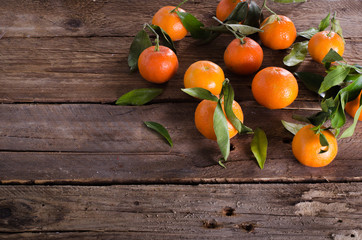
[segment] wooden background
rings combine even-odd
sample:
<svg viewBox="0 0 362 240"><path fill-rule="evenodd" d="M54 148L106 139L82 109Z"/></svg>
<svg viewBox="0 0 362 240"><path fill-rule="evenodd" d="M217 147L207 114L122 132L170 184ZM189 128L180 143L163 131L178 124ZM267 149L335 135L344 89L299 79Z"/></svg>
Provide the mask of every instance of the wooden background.
<svg viewBox="0 0 362 240"><path fill-rule="evenodd" d="M166 84L157 86L142 79L139 74L130 72L127 63L129 47L134 36L159 8L166 5L177 5L180 1L104 1L98 0L10 1L0 0L0 34L4 34L0 42L0 154L0 239L260 239L362 239L362 125L358 124L353 137L339 141L338 157L328 166L320 169L305 167L297 162L291 152L292 135L283 128L279 120L292 121L292 114L310 115L318 110L320 99L299 83L300 92L296 101L284 110L268 110L258 105L253 99L250 88L252 76L240 77L225 69L223 53L232 36L224 35L209 45L199 47L189 36L176 44L180 66L177 75ZM244 110L246 126L264 128L269 140L268 158L263 171L259 169L249 149L251 136L237 136L231 140L233 148L225 170L216 163L220 154L216 143L201 136L193 124L193 114L198 102L180 91L183 86L183 75L188 66L197 60L211 60L221 66L235 89L236 99ZM345 59L350 63L362 64L360 52L362 44L361 17L362 5L360 0L321 0L295 4L278 4L269 2L268 6L293 20L299 32L318 25L320 20L329 12L336 12L342 26L346 42ZM148 105L136 107L113 105L118 97L134 88L163 87L164 93ZM191 0L182 7L207 24L211 24L218 1ZM157 121L167 128L174 142L174 147L170 148L165 141L143 125L143 121ZM274 51L263 47L264 57L262 68L269 66L283 67L282 59L289 51ZM292 71L310 71L323 74L324 68L309 57L300 66L286 69Z"/></svg>

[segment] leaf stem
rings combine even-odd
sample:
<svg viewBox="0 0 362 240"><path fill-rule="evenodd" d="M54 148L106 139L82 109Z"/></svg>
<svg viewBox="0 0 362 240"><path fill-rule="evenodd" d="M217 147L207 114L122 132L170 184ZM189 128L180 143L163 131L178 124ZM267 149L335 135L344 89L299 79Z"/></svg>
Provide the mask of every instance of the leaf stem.
<svg viewBox="0 0 362 240"><path fill-rule="evenodd" d="M213 16L212 18L218 22L222 25L225 26L226 29L232 33L235 37L236 38L240 40L241 44L244 44L245 42L244 40L245 36L240 34L238 34L238 32L234 30L226 24L219 20L217 17Z"/></svg>
<svg viewBox="0 0 362 240"><path fill-rule="evenodd" d="M280 21L281 20L278 15L277 13L276 13L272 10L266 5L267 0L264 0L263 4L260 11L262 13L263 8L265 8L270 12L277 17L277 21Z"/></svg>
<svg viewBox="0 0 362 240"><path fill-rule="evenodd" d="M151 26L147 23L144 24L144 30L147 26L156 36L155 43L155 51L158 52L159 50L159 41L160 43L159 39L159 36L156 31L151 27L153 26Z"/></svg>
<svg viewBox="0 0 362 240"><path fill-rule="evenodd" d="M183 1L174 8L174 9L170 11L170 13L174 13L179 7L188 1L189 0L185 0Z"/></svg>

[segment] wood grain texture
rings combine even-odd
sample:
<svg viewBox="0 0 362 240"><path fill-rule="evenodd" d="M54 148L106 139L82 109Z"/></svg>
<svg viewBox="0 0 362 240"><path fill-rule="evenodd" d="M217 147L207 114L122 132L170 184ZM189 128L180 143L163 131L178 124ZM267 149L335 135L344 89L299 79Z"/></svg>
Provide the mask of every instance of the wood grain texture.
<svg viewBox="0 0 362 240"><path fill-rule="evenodd" d="M223 53L228 43L232 40L231 36L217 38L212 44L213 51L210 51L210 45L204 46L196 46L193 40L187 39L177 44L180 66L176 75L166 84L160 85L152 84L144 80L138 72L132 73L128 69L127 58L132 38L105 37L83 38L5 38L0 40L0 71L2 75L0 79L0 102L6 103L19 102L113 102L124 93L137 88L154 87L164 88L164 93L157 99L161 101L189 101L189 97L179 90L184 87L183 78L184 73L191 64L199 60L210 60L218 64L225 70L225 74L231 81L235 90L237 99L244 100L254 100L250 90L251 82L254 75L246 76L238 76L227 70L223 61ZM362 58L358 52L362 47L362 40L347 40L344 57L350 63L362 64ZM281 61L288 51L274 51L270 49L264 48L264 61L262 67L272 66L285 67ZM324 74L324 69L322 65L311 61L309 56L306 61L298 67L287 68L290 72L301 71L306 71ZM300 90L297 101L317 101L316 96L308 90L300 83Z"/></svg>
<svg viewBox="0 0 362 240"><path fill-rule="evenodd" d="M0 3L0 12L2 12L0 19L1 24L0 31L5 31L5 37L46 37L69 36L134 36L145 22L151 22L153 16L159 8L165 5L172 5L176 6L181 1L175 0L166 2L141 0L142 1L134 1L78 0L34 1L15 0L11 1L2 0ZM361 28L359 19L362 8L359 0L346 0L338 1L320 0L318 1L309 1L305 3L295 4L280 4L269 1L268 6L279 14L288 16L294 21L298 31L308 30L311 27L317 27L321 19L325 17L328 12L336 12L344 31L344 35L348 38L353 37L360 37ZM194 15L208 26L215 23L211 18L215 15L216 7L219 1L193 0L184 4L183 8ZM263 0L256 0L260 7L262 4ZM271 14L265 11L266 16Z"/></svg>
<svg viewBox="0 0 362 240"><path fill-rule="evenodd" d="M347 236L358 240L361 235L361 227L360 222L362 211L360 203L362 198L361 183L340 184L265 184L180 186L176 185L142 185L89 187L71 186L0 186L0 238L5 239L17 239L24 236L30 239L67 239L79 237L88 237L92 239L171 239L291 239L338 239L337 236Z"/></svg>
<svg viewBox="0 0 362 240"><path fill-rule="evenodd" d="M59 105L55 104L6 104L0 105L0 162L0 179L3 183L27 181L40 183L50 181L60 182L65 181L118 183L145 182L214 182L293 181L338 181L343 180L358 181L362 180L361 143L362 124L358 124L353 137L339 141L339 154L332 164L325 168L317 169L302 166L294 158L291 151L292 135L283 128L280 120L292 121L292 114L298 114L308 116L316 111L296 110L270 110L251 104L241 102L245 117L245 124L253 128L260 127L265 130L269 140L268 159L264 170L259 169L250 151L251 136L237 136L231 140L233 148L226 170L217 165L220 154L216 143L203 137L194 126L194 111L197 105L196 101L191 103L173 103L155 104L138 107L104 105L68 104ZM143 121L154 121L163 124L168 130L174 143L173 149L159 136L144 126ZM348 116L348 125L353 120Z"/></svg>

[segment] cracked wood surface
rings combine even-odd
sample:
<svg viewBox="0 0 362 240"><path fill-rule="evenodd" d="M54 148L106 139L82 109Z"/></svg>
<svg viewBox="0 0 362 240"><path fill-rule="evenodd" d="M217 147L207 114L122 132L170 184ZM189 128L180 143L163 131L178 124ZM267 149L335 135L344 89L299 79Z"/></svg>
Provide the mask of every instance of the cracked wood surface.
<svg viewBox="0 0 362 240"><path fill-rule="evenodd" d="M362 232L360 220L362 213L360 200L362 183L327 183L325 184L274 184L210 185L206 184L193 186L162 185L86 186L0 186L0 230L2 239L75 239L79 238L94 239L233 239L308 239L312 240L327 239L360 239Z"/></svg>

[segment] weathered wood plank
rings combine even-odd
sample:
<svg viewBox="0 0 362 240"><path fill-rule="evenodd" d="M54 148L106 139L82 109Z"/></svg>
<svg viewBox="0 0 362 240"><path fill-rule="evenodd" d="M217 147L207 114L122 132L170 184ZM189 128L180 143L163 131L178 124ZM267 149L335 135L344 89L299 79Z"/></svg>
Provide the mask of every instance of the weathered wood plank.
<svg viewBox="0 0 362 240"><path fill-rule="evenodd" d="M131 239L230 239L291 239L337 239L343 235L358 240L361 236L361 202L362 198L361 183L343 184L276 184L214 185L183 186L177 185L133 185L93 187L82 186L0 186L0 230L2 239L17 239L21 237L32 239L67 239L77 237Z"/></svg>
<svg viewBox="0 0 362 240"><path fill-rule="evenodd" d="M143 23L150 22L154 13L161 7L165 5L177 5L180 1L173 0L166 3L159 1L130 1L80 0L67 1L63 0L51 1L25 1L21 0L11 1L4 0L0 2L1 21L0 31L6 31L5 37L81 36L134 36ZM299 4L279 4L271 2L267 5L280 14L289 16L294 21L298 31L302 31L318 25L321 19L325 17L328 12L336 12L344 31L345 37L360 37L359 33L361 32L360 21L360 13L362 8L359 0L348 0L338 1L320 0ZM211 17L215 15L216 8L218 1L195 0L190 1L183 5L183 8L195 15L207 25L214 24ZM255 0L261 6L263 0Z"/></svg>
<svg viewBox="0 0 362 240"><path fill-rule="evenodd" d="M148 82L142 79L139 73L130 73L127 63L127 57L132 38L104 38L30 38L5 38L0 40L0 70L1 74L0 83L0 102L6 103L17 102L113 102L124 93L133 89L148 87L161 87L165 89L164 93L157 99L161 100L186 101L191 99L179 89L183 87L183 75L189 65L198 60L210 60L220 65L225 71L226 76L230 79L235 89L236 97L241 100L253 100L250 87L253 76L241 77L227 71L223 61L223 53L227 45L232 40L231 35L217 39L212 45L213 51L210 51L210 46L196 46L193 40L188 39L177 44L180 66L178 72L168 84L159 86ZM358 51L362 48L362 40L347 40L345 53L344 57L348 62L362 64L362 58ZM287 54L287 51L274 51L264 48L264 61L262 67L273 66L285 67L282 62L283 57ZM310 57L299 67L287 68L291 71L307 71L324 74L323 65L313 62ZM297 101L318 100L315 96L300 83L300 90Z"/></svg>
<svg viewBox="0 0 362 240"><path fill-rule="evenodd" d="M107 105L93 105L76 104L50 105L6 104L0 105L0 160L0 179L3 183L40 180L36 183L51 181L57 182L75 180L83 182L204 182L297 181L334 181L345 180L358 181L362 179L361 144L362 125L358 124L353 138L339 140L339 153L335 161L327 167L320 169L307 168L299 164L294 158L291 151L292 135L283 128L279 120L291 121L292 114L311 115L314 111L292 109L286 110L270 110L251 104L241 102L245 117L245 124L253 128L258 126L265 130L269 140L268 161L264 170L259 169L250 151L251 136L238 136L232 139L233 148L226 170L217 165L220 154L216 143L203 137L194 126L194 111L198 102L190 103L156 104L138 107L126 107ZM159 136L144 126L143 121L155 121L164 125L169 131L174 143L173 149ZM348 116L348 124L353 120Z"/></svg>

